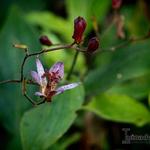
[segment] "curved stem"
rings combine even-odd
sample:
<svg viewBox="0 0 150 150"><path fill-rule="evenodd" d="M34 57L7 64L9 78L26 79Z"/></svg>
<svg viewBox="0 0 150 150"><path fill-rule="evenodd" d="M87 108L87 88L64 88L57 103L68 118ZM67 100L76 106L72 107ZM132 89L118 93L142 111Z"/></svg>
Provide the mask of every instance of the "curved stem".
<svg viewBox="0 0 150 150"><path fill-rule="evenodd" d="M113 52L118 49L120 48L124 48L125 47L129 45L127 44L132 44L132 43L146 40L150 38L150 35L145 35L145 36L137 38L134 38L132 37L121 43L115 46L110 47L106 48L102 48L98 51L96 52Z"/></svg>
<svg viewBox="0 0 150 150"><path fill-rule="evenodd" d="M15 79L17 80L13 79L15 80L8 80L0 81L0 84L13 83L20 83L22 81Z"/></svg>
<svg viewBox="0 0 150 150"><path fill-rule="evenodd" d="M28 54L26 54L23 60L21 67L20 79L21 83L23 80L24 68L25 63L27 58L28 58Z"/></svg>

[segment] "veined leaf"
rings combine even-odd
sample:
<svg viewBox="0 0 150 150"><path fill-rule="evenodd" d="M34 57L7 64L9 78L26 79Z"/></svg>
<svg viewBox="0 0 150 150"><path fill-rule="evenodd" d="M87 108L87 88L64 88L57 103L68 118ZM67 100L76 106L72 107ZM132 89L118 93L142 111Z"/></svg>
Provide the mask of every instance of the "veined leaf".
<svg viewBox="0 0 150 150"><path fill-rule="evenodd" d="M139 126L145 125L145 124L150 122L150 117L149 119L150 113L146 107L141 103L132 98L125 95L112 94L101 94L95 98L87 105L82 108L84 109L93 112L99 116L107 120L109 120L117 122L130 123Z"/></svg>
<svg viewBox="0 0 150 150"><path fill-rule="evenodd" d="M32 109L24 114L24 115L21 122L21 135L23 147L23 149L34 150L44 150L48 148L59 138L63 135L73 122L76 117L76 112L81 106L84 98L84 94L82 86L79 86L74 89L67 91L62 94L57 96L53 99L52 103L49 103L43 104L37 107Z"/></svg>
<svg viewBox="0 0 150 150"><path fill-rule="evenodd" d="M36 12L29 13L26 17L28 22L29 22L34 25L38 25L42 27L43 28L45 29L43 30L48 30L53 31L60 34L60 36L64 37L65 39L66 40L70 42L72 41L72 38L71 38L73 31L73 20L71 23L68 21L62 18L57 16L50 12L42 12L34 11Z"/></svg>
<svg viewBox="0 0 150 150"><path fill-rule="evenodd" d="M32 51L32 52L39 49L40 51L40 45L37 39L38 39L38 32L25 22L23 15L20 11L18 7L13 6L10 10L8 17L1 31L0 36L0 48L1 52L0 57L0 66L1 70L0 75L0 81L10 79L19 79L20 75L20 69L21 65L24 55L24 51L13 47L12 45L15 44L26 44ZM27 101L26 100L22 94L21 87L21 85L17 84L16 86L13 82L8 84L0 85L0 91L1 95L0 100L0 107L1 111L0 111L2 123L8 131L16 135L17 135L18 129L18 125L23 112L27 109L29 102ZM27 76L32 68L31 67L35 64L35 60L33 58L32 60L27 62L26 66L24 72Z"/></svg>

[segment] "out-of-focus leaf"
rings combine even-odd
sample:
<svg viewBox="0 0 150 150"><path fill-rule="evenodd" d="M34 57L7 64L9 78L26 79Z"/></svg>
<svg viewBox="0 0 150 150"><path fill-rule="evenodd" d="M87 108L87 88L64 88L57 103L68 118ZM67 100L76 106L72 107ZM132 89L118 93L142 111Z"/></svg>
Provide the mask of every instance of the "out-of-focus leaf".
<svg viewBox="0 0 150 150"><path fill-rule="evenodd" d="M118 39L117 35L116 34L116 27L114 23L112 21L111 24L110 24L106 26L105 24L103 30L102 28L102 33L100 37L100 48L107 49L109 47L113 47L117 45L118 45L124 41L122 39ZM106 52L104 53L97 53L95 58L94 61L96 67L100 67L105 65L109 63L110 63L111 59L113 55L113 53L108 52L108 53Z"/></svg>
<svg viewBox="0 0 150 150"><path fill-rule="evenodd" d="M139 102L132 98L125 95L120 95L116 94L110 95L112 94L102 94L93 99L89 104L83 107L83 109L94 112L94 113L103 118L109 120L119 122L129 123L134 124L138 126L142 126L150 122L150 118L149 117L150 113L146 107Z"/></svg>
<svg viewBox="0 0 150 150"><path fill-rule="evenodd" d="M121 14L125 16L125 27L129 30L127 30L130 35L138 36L142 36L142 35L147 33L149 30L149 21L145 14L145 11L143 6L142 1L137 1L140 2L136 5L132 5L128 7L123 7L123 9L121 9Z"/></svg>
<svg viewBox="0 0 150 150"><path fill-rule="evenodd" d="M53 64L57 61L59 60L60 61L64 62L65 70L65 72L69 71L71 66L71 62L72 63L75 51L70 52L72 53L67 52L71 50L61 50L59 51L55 51L48 53L45 55L44 54L45 60L45 62L48 63L49 67L48 65L49 68L51 63L51 65ZM84 58L83 54L80 53L78 56L77 62L74 69L74 72L78 72L76 73L80 72L81 74L85 72Z"/></svg>
<svg viewBox="0 0 150 150"><path fill-rule="evenodd" d="M87 19L88 18L87 13L88 15L89 8L91 5L93 0L91 0L87 2L87 0L81 0L83 1L78 0L74 1L76 0L66 0L67 11L69 16L69 20L74 20L77 16L81 16Z"/></svg>
<svg viewBox="0 0 150 150"><path fill-rule="evenodd" d="M71 42L72 40L73 26L73 22L71 23L66 20L62 18L57 16L50 12L37 12L39 11L30 13L26 16L27 21L31 23L32 24L41 26L41 27L45 29L43 30L49 30L57 33L61 36L59 37L64 37L67 41Z"/></svg>
<svg viewBox="0 0 150 150"><path fill-rule="evenodd" d="M92 25L91 23L92 21L92 17L95 16L98 21L102 21L102 20L105 16L108 9L110 5L110 1L108 0L100 0L102 1L96 0L80 0L82 1L78 0L66 0L67 11L69 16L69 20L71 21L75 19L78 16L82 16L87 20L88 24L87 28L90 29L91 29Z"/></svg>
<svg viewBox="0 0 150 150"><path fill-rule="evenodd" d="M148 102L150 108L150 92L148 96Z"/></svg>
<svg viewBox="0 0 150 150"><path fill-rule="evenodd" d="M17 49L12 47L12 44L16 43L19 44L26 44L30 48L33 50L37 50L40 48L38 42L37 38L38 36L36 31L34 30L24 21L23 16L19 9L15 7L13 7L8 15L5 25L4 25L0 34L0 48L1 52L0 57L0 66L1 70L0 75L0 81L10 79L15 79L20 77L20 68L24 53L23 50ZM8 84L0 85L0 91L1 95L0 100L0 111L2 123L8 131L16 135L18 131L19 127L20 118L21 118L23 112L27 109L29 102L22 96L21 85L17 84L16 86L13 82ZM29 74L30 70L33 65L32 61L28 61L30 62L26 64L25 69L25 75Z"/></svg>
<svg viewBox="0 0 150 150"><path fill-rule="evenodd" d="M16 149L22 150L21 140L20 135L20 133L18 133L10 139L7 145L7 146L6 150L13 150L11 149L16 150L18 150Z"/></svg>
<svg viewBox="0 0 150 150"><path fill-rule="evenodd" d="M23 9L24 11L24 12L36 10L38 9L39 10L43 9L46 5L46 3L42 0L32 0L28 1L24 0L16 0L16 4L20 6L19 7Z"/></svg>
<svg viewBox="0 0 150 150"><path fill-rule="evenodd" d="M107 93L115 94L119 93L117 94L121 94L128 95L137 99L141 99L147 97L148 94L150 90L150 80L149 73L147 76L143 76L138 78L133 79L135 80L130 80L119 85L117 85L108 90Z"/></svg>
<svg viewBox="0 0 150 150"><path fill-rule="evenodd" d="M66 39L65 40L69 42L74 41L72 40L73 28L73 23L74 19L78 16L84 16L87 21L87 30L91 29L92 25L92 16L95 16L98 21L102 21L109 7L110 1L108 0L100 0L102 1L97 0L93 0L87 1L89 0L78 1L70 0L66 0L66 4L69 17L67 21L67 18L66 20L58 16L57 16L50 12L38 12L38 11L27 14L27 21L35 25L39 25L40 26L45 30L50 30L55 32L59 34L61 38L62 37Z"/></svg>
<svg viewBox="0 0 150 150"><path fill-rule="evenodd" d="M64 93L55 97L54 98L52 102L53 103L48 104L48 103L41 105L25 113L22 119L21 124L21 133L23 148L26 150L26 149L31 150L44 150L48 148L59 138L63 135L73 122L76 117L76 111L81 107L84 97L83 87L81 86L80 86L76 88L65 92Z"/></svg>
<svg viewBox="0 0 150 150"><path fill-rule="evenodd" d="M57 142L48 149L49 150L66 150L68 146L69 146L74 143L78 140L80 139L80 134L77 133L68 137L62 137L62 139L59 139L61 140Z"/></svg>
<svg viewBox="0 0 150 150"><path fill-rule="evenodd" d="M141 76L150 72L149 67L150 69L150 62L149 60L150 52L149 50L150 44L149 40L141 42L132 44L127 47L119 49L113 53L113 57L111 62L107 66L100 68L94 70L90 72L87 76L85 80L85 87L88 94L97 94L100 92L102 92L108 89L115 84L115 85L124 81L130 79L140 76Z"/></svg>

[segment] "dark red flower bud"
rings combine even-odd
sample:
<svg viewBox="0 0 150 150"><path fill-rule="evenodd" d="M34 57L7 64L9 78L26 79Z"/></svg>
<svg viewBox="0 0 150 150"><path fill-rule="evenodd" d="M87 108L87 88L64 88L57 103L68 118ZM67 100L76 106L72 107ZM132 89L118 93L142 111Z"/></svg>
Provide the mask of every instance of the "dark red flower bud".
<svg viewBox="0 0 150 150"><path fill-rule="evenodd" d="M86 22L84 18L79 16L80 17L77 17L74 21L74 32L72 37L78 45L80 43L82 42L83 34L85 30L86 26Z"/></svg>
<svg viewBox="0 0 150 150"><path fill-rule="evenodd" d="M119 9L122 3L122 0L112 0L112 8L115 9Z"/></svg>
<svg viewBox="0 0 150 150"><path fill-rule="evenodd" d="M52 43L47 36L44 35L40 37L39 40L42 45L51 46L52 44Z"/></svg>
<svg viewBox="0 0 150 150"><path fill-rule="evenodd" d="M99 41L97 37L94 37L90 39L88 43L87 53L88 52L94 52L97 48L98 50L99 45Z"/></svg>

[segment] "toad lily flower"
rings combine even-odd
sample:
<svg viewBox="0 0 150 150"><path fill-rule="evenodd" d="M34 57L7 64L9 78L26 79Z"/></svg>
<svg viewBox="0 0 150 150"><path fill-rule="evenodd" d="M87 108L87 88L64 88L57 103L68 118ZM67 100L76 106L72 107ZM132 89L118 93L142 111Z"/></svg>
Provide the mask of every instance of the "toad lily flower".
<svg viewBox="0 0 150 150"><path fill-rule="evenodd" d="M66 90L68 90L74 88L80 84L81 83L74 83L62 86L56 89L57 85L64 76L64 66L63 62L58 62L53 65L48 71L44 71L43 65L42 64L39 59L36 59L36 62L37 72L35 71L31 71L31 75L35 83L36 82L40 87L40 91L35 93L35 95L42 97L46 100L45 101L51 102L51 100L52 96L57 95L62 93Z"/></svg>

